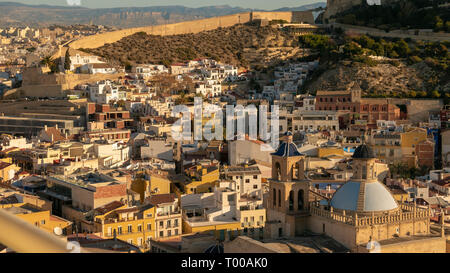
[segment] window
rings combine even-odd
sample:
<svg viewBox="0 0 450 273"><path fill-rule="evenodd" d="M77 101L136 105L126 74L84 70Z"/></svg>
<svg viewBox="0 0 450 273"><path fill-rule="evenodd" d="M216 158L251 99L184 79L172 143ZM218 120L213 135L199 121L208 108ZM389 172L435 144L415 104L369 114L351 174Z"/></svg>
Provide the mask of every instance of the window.
<svg viewBox="0 0 450 273"><path fill-rule="evenodd" d="M151 229L151 224L147 224L147 230L150 231Z"/></svg>
<svg viewBox="0 0 450 273"><path fill-rule="evenodd" d="M254 175L253 178L254 179L258 179L258 175Z"/></svg>
<svg viewBox="0 0 450 273"><path fill-rule="evenodd" d="M304 208L304 192L303 190L299 190L298 193L298 200L297 209L299 210L303 210Z"/></svg>
<svg viewBox="0 0 450 273"><path fill-rule="evenodd" d="M292 211L294 210L294 191L290 191L289 196L289 210Z"/></svg>
<svg viewBox="0 0 450 273"><path fill-rule="evenodd" d="M162 231L160 231L160 237L164 237L164 232Z"/></svg>
<svg viewBox="0 0 450 273"><path fill-rule="evenodd" d="M41 220L41 225L45 225L45 220Z"/></svg>
<svg viewBox="0 0 450 273"><path fill-rule="evenodd" d="M137 241L138 246L142 246L143 242L143 238L138 238Z"/></svg>
<svg viewBox="0 0 450 273"><path fill-rule="evenodd" d="M278 190L278 206L281 207L281 190Z"/></svg>
<svg viewBox="0 0 450 273"><path fill-rule="evenodd" d="M170 228L171 226L171 222L169 219L167 222L167 228Z"/></svg>
<svg viewBox="0 0 450 273"><path fill-rule="evenodd" d="M172 230L168 230L167 235L168 237L172 236L171 231Z"/></svg>
<svg viewBox="0 0 450 273"><path fill-rule="evenodd" d="M250 183L250 179L246 179L245 182L246 183Z"/></svg>
<svg viewBox="0 0 450 273"><path fill-rule="evenodd" d="M174 222L174 227L178 227L178 219L175 219Z"/></svg>
<svg viewBox="0 0 450 273"><path fill-rule="evenodd" d="M259 219L261 223L264 222L264 216L260 216Z"/></svg>
<svg viewBox="0 0 450 273"><path fill-rule="evenodd" d="M163 226L163 221L160 221L159 223L159 227L162 228L163 228L164 224Z"/></svg>
<svg viewBox="0 0 450 273"><path fill-rule="evenodd" d="M128 233L131 233L132 231L132 225L128 225Z"/></svg>
<svg viewBox="0 0 450 273"><path fill-rule="evenodd" d="M119 235L122 234L122 228L120 225L118 228L118 232L117 232Z"/></svg>
<svg viewBox="0 0 450 273"><path fill-rule="evenodd" d="M175 229L175 235L178 235L178 229Z"/></svg>
<svg viewBox="0 0 450 273"><path fill-rule="evenodd" d="M276 205L276 189L273 189L273 207L277 206Z"/></svg>
<svg viewBox="0 0 450 273"><path fill-rule="evenodd" d="M138 232L142 232L142 225L138 225Z"/></svg>
<svg viewBox="0 0 450 273"><path fill-rule="evenodd" d="M254 185L253 188L254 189L258 189L258 185Z"/></svg>

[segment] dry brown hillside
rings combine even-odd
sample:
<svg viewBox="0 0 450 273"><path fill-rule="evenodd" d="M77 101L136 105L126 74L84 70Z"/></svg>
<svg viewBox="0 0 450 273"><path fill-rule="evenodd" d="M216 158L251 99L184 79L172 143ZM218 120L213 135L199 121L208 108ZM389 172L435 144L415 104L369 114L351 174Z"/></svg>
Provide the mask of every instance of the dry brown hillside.
<svg viewBox="0 0 450 273"><path fill-rule="evenodd" d="M167 36L161 36L149 35L142 32L126 37L115 43L106 45L95 49L80 49L94 54L104 57L113 62L124 64L134 64L157 63L167 65L180 62L184 62L198 58L206 57L215 59L222 62L242 66L247 66L263 58L267 60L289 58L297 55L299 50L298 45L298 39L283 31L270 26L262 27L241 24L231 27L202 32L195 34L190 34Z"/></svg>

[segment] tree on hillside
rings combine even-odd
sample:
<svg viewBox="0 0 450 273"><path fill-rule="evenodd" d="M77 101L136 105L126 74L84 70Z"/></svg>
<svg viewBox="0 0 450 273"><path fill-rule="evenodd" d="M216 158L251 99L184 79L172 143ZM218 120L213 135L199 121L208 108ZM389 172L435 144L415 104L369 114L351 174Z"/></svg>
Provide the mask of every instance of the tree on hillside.
<svg viewBox="0 0 450 273"><path fill-rule="evenodd" d="M59 72L58 62L50 56L46 56L48 57L44 57L41 61L41 65L47 66L51 71L51 73L55 73Z"/></svg>
<svg viewBox="0 0 450 273"><path fill-rule="evenodd" d="M66 70L70 70L71 66L71 63L69 50L68 48L66 51L65 57L64 68Z"/></svg>
<svg viewBox="0 0 450 273"><path fill-rule="evenodd" d="M43 58L40 63L41 63L41 65L50 67L52 65L50 64L54 62L54 61L51 56L47 56Z"/></svg>

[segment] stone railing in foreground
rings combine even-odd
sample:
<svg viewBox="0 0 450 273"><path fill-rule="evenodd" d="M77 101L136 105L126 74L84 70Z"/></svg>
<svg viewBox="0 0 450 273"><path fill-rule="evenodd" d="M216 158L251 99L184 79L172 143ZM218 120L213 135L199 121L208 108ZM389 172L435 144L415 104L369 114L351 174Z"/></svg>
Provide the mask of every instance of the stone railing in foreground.
<svg viewBox="0 0 450 273"><path fill-rule="evenodd" d="M361 227L380 224L392 224L401 222L406 221L418 220L422 220L430 218L430 213L429 209L416 206L413 204L400 204L400 211L396 212L389 213L384 215L361 216L355 215L345 211L339 212L331 210L326 210L322 207L318 206L318 202L312 202L310 205L310 213L313 215L326 218L349 225Z"/></svg>

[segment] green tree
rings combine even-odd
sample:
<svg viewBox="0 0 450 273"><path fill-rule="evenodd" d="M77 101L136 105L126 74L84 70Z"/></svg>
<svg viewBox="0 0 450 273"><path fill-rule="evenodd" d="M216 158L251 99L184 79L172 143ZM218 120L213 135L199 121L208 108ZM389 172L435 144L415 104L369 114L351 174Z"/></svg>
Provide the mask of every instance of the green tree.
<svg viewBox="0 0 450 273"><path fill-rule="evenodd" d="M345 44L343 50L345 55L350 57L353 56L357 56L362 54L363 53L363 49L356 43L354 42L350 42Z"/></svg>
<svg viewBox="0 0 450 273"><path fill-rule="evenodd" d="M54 61L51 56L47 56L43 58L40 63L42 63L40 64L46 66L50 67L51 63L55 62Z"/></svg>
<svg viewBox="0 0 450 273"><path fill-rule="evenodd" d="M394 49L398 54L399 56L403 57L407 57L411 51L408 44L402 39L395 43Z"/></svg>
<svg viewBox="0 0 450 273"><path fill-rule="evenodd" d="M436 90L435 90L431 92L431 96L434 98L438 98L442 95Z"/></svg>
<svg viewBox="0 0 450 273"><path fill-rule="evenodd" d="M69 48L67 48L65 56L64 67L64 69L67 70L65 71L70 70L71 66L71 62L70 57Z"/></svg>
<svg viewBox="0 0 450 273"><path fill-rule="evenodd" d="M435 31L439 31L444 29L444 21L438 16L437 15L434 19L434 29Z"/></svg>

